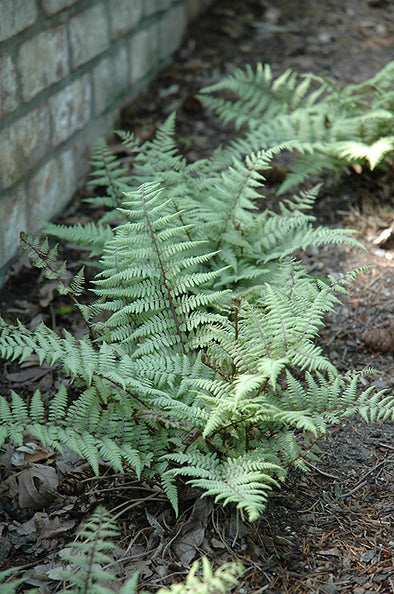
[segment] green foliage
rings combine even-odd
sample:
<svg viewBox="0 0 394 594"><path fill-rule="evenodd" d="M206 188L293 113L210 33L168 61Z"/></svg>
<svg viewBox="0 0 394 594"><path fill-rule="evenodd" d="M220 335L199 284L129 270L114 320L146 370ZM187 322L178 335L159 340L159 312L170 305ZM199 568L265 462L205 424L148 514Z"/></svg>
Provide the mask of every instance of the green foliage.
<svg viewBox="0 0 394 594"><path fill-rule="evenodd" d="M97 268L88 305L79 302L83 287L83 270L71 279L65 264L59 263L56 248L35 237L23 236L24 249L48 278L58 280L59 291L72 299L87 325L87 334L78 339L65 330L61 335L42 323L32 332L20 322L14 327L0 318L0 356L22 362L34 354L68 376L48 405L37 391L28 403L14 392L9 399L0 396L0 445L7 439L22 445L26 432L61 451L64 444L87 460L97 474L101 457L118 470L131 467L137 476L161 485L176 511L184 480L224 505L232 503L254 520L263 512L271 488L279 486L291 464L305 469L303 458L310 453L312 443L326 435L327 425L357 412L367 421L394 419L394 398L372 390L358 391L359 374L341 375L316 344L320 326L358 272L334 278L315 279L293 257L294 252L313 244L342 242L358 245L348 232L316 226L312 211L317 188L278 203L277 211L256 208L264 187L263 173L279 148L247 150L247 138L215 153L211 159L190 164L177 152L174 137L175 118L171 115L158 132L156 138L140 145L131 134L120 134L125 147L133 156L133 168L128 172L102 143L94 157L94 180L103 191L96 203L107 211L98 222L86 226L62 227L47 225L51 234L89 246L92 261ZM316 123L321 116L319 99L326 87L307 95L312 76L299 85L291 72L274 82L267 67L255 73L237 74L234 90L245 95L239 106L239 122L247 112L254 123L264 109L273 122L284 105L305 112L316 107ZM377 102L375 89L383 85L381 77L365 88ZM342 100L355 110L360 105L347 90ZM270 90L270 101L255 93L256 85Z"/></svg>
<svg viewBox="0 0 394 594"><path fill-rule="evenodd" d="M203 575L200 579L196 574L199 569L200 565L199 561L195 561L186 579L184 584L178 584L174 585L168 590L164 588L160 588L157 594L165 594L169 592L172 594L213 594L230 592L238 583L237 578L243 571L243 566L238 562L232 562L224 564L214 572L209 562L206 558L202 558L202 565Z"/></svg>
<svg viewBox="0 0 394 594"><path fill-rule="evenodd" d="M280 192L284 192L306 180L310 175L319 173L325 168L336 172L341 171L346 164L362 163L373 169L384 162L384 158L394 152L393 124L394 120L394 60L373 77L363 83L348 85L343 88L329 80L310 74L300 77L290 69L274 80L270 66L259 64L255 71L248 65L244 70L239 69L219 82L202 90L202 98L205 104L216 112L224 123L233 122L237 129L244 129L244 134L221 153L222 164L227 164L235 155L240 156L285 143L295 152L290 174L282 184Z"/></svg>
<svg viewBox="0 0 394 594"><path fill-rule="evenodd" d="M109 540L117 537L119 532L114 521L108 512L103 508L99 506L80 530L75 541L62 551L61 557L67 565L65 569L59 571L58 576L68 583L67 592L74 594L112 594L115 590L109 586L117 581L116 576L108 570L108 566L114 565L113 558L107 553L115 548L114 543Z"/></svg>
<svg viewBox="0 0 394 594"><path fill-rule="evenodd" d="M19 588L24 582L23 578L17 579L14 577L18 570L18 568L14 568L6 570L0 571L0 590L1 594L17 594ZM39 589L35 588L27 591L25 589L26 594L37 594L38 590Z"/></svg>

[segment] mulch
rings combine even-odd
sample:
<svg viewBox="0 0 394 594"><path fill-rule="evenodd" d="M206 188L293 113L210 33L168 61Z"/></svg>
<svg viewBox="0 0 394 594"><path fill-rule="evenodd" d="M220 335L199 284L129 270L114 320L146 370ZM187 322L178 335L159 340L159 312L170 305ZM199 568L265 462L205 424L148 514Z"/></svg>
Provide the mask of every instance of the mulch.
<svg viewBox="0 0 394 594"><path fill-rule="evenodd" d="M34 475L19 475L19 487L0 498L0 569L22 566L21 573L43 593L56 591L60 552L73 537L81 520L101 502L117 517L121 531L118 574L126 578L138 569L141 573L141 588L150 591L183 579L193 560L205 555L216 565L239 557L247 568L234 592L255 593L394 593L394 428L391 421L368 425L357 417L330 428L308 473L292 470L281 490L273 493L264 516L252 525L229 507L223 509L185 489L178 520L161 492L127 474L119 476L106 467L100 480L93 477L86 466L67 452L63 458L32 443L26 451L7 446L2 453L0 471L2 481L19 473L15 455L22 461L19 470L34 465L56 469L56 477L43 474L45 480L53 480L57 494L43 505L33 488L21 499L21 484L34 484ZM143 97L124 109L117 127L134 130L141 139L148 139L175 108L178 112L177 139L180 148L190 161L209 155L217 144L228 142L233 130L221 126L196 97L198 90L246 63L269 62L277 75L289 66L300 72L312 71L345 82L358 82L373 75L392 58L394 43L394 9L389 1L334 0L264 1L219 0L191 27L172 65L164 70ZM319 223L355 228L366 250L337 246L311 248L299 256L313 274L332 274L371 265L359 276L349 294L327 319L319 341L339 370L375 368L362 382L394 394L394 279L393 170L372 173L346 170L339 181L323 175L324 187L315 208ZM32 329L42 320L56 328L65 327L77 334L84 332L77 317L55 291L54 286L22 258L14 264L0 294L1 314L11 322L18 317ZM58 380L56 369L40 367L34 358L25 366L3 361L0 385L4 396L14 390L28 399L36 388L49 395ZM85 222L98 214L81 200L96 190L87 185L75 197L60 222ZM73 272L78 270L83 253L66 244L61 249ZM267 189L270 200L275 200L276 183L274 178ZM116 138L111 139L115 150L120 150Z"/></svg>

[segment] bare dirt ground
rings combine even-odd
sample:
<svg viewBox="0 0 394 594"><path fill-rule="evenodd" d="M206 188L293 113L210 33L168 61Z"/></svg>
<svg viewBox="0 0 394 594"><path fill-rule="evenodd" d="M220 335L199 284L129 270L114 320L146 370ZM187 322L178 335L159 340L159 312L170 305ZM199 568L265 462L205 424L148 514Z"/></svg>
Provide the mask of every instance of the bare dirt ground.
<svg viewBox="0 0 394 594"><path fill-rule="evenodd" d="M141 588L151 591L182 579L195 558L205 555L218 565L238 556L247 568L235 592L243 593L394 593L394 426L389 422L369 426L356 418L332 428L308 474L291 472L283 489L273 494L264 518L251 525L229 508L223 510L191 493L185 498L181 515L176 520L164 497L128 475L93 479L77 460L56 458L52 452L35 448L20 455L32 465L55 469L54 486L59 494L46 501L40 500L34 487L38 469L23 481L12 481L19 468L9 462L15 449L5 449L0 460L0 480L10 479L13 486L0 498L0 569L22 565L21 573L43 593L56 591L59 586L55 572L60 565L58 553L72 539L81 519L101 502L117 516L123 535L119 543L120 575L129 576L138 568L141 573ZM195 97L196 91L244 64L270 63L276 75L289 67L301 72L312 71L346 83L368 79L394 57L394 10L392 2L381 0L310 0L286 1L220 0L191 27L173 64L160 75L143 99L124 109L118 126L132 129L143 139L149 138L170 112L178 110L177 134L179 145L190 161L208 155L218 143L227 142L233 131L223 128ZM346 171L338 182L327 175L315 212L320 223L356 228L366 251L340 247L312 248L300 256L311 271L322 275L369 265L373 268L362 274L335 313L329 316L320 341L339 369L362 369L371 365L380 372L366 377L364 383L394 392L394 222L393 169L374 173ZM0 294L1 314L9 320L19 318L33 328L41 321L79 333L79 320L53 291L53 286L21 258L12 269ZM2 362L1 392L8 395L12 389L29 397L36 388L49 395L57 373L32 361L29 367ZM95 190L85 187L75 197L61 222L88 221L95 213L80 201ZM63 250L73 270L78 270L81 254L67 245ZM272 201L276 186L273 178L266 192Z"/></svg>

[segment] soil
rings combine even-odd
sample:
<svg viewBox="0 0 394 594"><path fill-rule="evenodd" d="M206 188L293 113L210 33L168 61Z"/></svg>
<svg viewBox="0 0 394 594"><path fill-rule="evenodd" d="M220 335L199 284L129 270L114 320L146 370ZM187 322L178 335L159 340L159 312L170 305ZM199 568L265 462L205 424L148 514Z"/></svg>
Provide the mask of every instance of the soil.
<svg viewBox="0 0 394 594"><path fill-rule="evenodd" d="M394 593L394 428L391 421L369 425L356 417L331 428L309 473L291 471L283 488L272 495L264 517L251 525L231 508L222 509L192 493L184 500L181 516L176 520L163 495L136 481L132 475L116 476L110 473L96 480L87 469L69 456L55 462L53 452L33 444L24 451L8 445L1 453L0 480L10 479L13 486L0 500L0 570L21 565L20 573L43 593L57 591L56 571L61 565L58 554L71 541L82 518L101 502L117 517L121 531L118 573L124 577L141 570L141 588L152 591L183 579L193 560L205 555L216 565L238 557L247 568L234 591L241 593ZM218 0L189 30L173 63L160 74L144 97L124 109L118 127L134 130L143 140L150 137L170 112L178 110L177 137L180 148L190 161L210 154L216 145L230 140L233 131L220 125L195 96L197 91L244 64L269 63L276 76L289 67L299 72L311 71L344 82L359 82L376 74L394 55L394 7L386 0L305 0L291 1ZM324 187L315 208L319 223L355 228L366 251L347 247L312 248L299 256L312 273L331 274L364 266L372 266L358 277L348 296L327 319L319 340L340 370L376 368L362 379L366 387L372 385L394 394L394 277L393 168L373 173L346 169L339 181L324 173ZM19 318L33 329L42 319L54 327L65 327L77 334L82 331L79 319L55 292L52 285L22 257L12 268L0 294L2 316L11 321ZM38 388L47 395L57 380L56 372L33 361L22 367L3 361L1 384L3 395L13 390L28 397ZM32 487L29 500L22 496L21 480L12 482L18 470L15 455L36 468L36 474L24 479L37 486L37 462L47 481L62 482L59 495L43 501ZM75 197L60 222L85 222L98 215L81 200L95 191L86 185ZM69 244L61 248L73 271L78 270L83 254ZM274 197L277 184L273 178L267 188L268 197ZM114 151L121 149L113 138Z"/></svg>

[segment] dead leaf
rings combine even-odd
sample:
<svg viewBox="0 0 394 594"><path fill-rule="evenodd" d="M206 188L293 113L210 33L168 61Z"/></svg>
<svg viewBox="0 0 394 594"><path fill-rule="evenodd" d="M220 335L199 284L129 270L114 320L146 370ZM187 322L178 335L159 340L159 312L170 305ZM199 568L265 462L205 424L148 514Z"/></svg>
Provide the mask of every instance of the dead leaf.
<svg viewBox="0 0 394 594"><path fill-rule="evenodd" d="M7 537L0 536L0 566L4 561L7 557L10 552L12 545L10 541Z"/></svg>
<svg viewBox="0 0 394 594"><path fill-rule="evenodd" d="M57 294L58 282L53 280L51 280L46 282L40 287L39 292L39 300L41 307L46 308L53 300Z"/></svg>
<svg viewBox="0 0 394 594"><path fill-rule="evenodd" d="M332 556L341 557L341 553L337 547L329 549L319 551L318 550L316 554L322 556Z"/></svg>
<svg viewBox="0 0 394 594"><path fill-rule="evenodd" d="M225 549L226 547L226 545L221 541L214 537L214 538L211 539L210 543L213 548L220 549Z"/></svg>
<svg viewBox="0 0 394 594"><path fill-rule="evenodd" d="M149 558L148 560L139 560L129 565L124 568L125 576L126 578L131 577L135 574L136 571L139 571L141 578L148 578L153 575L152 567L152 562Z"/></svg>
<svg viewBox="0 0 394 594"><path fill-rule="evenodd" d="M50 562L44 565L37 565L33 568L28 570L29 571L24 572L23 577L25 583L38 588L40 593L45 594L50 593L47 585L50 579L48 574L53 566Z"/></svg>
<svg viewBox="0 0 394 594"><path fill-rule="evenodd" d="M11 529L19 536L27 536L36 540L50 539L74 528L77 520L72 520L64 521L57 516L51 519L46 512L36 512L31 519L21 524L15 526Z"/></svg>
<svg viewBox="0 0 394 594"><path fill-rule="evenodd" d="M367 330L361 335L361 339L367 347L375 351L382 352L394 352L394 328L386 327L378 327L373 330Z"/></svg>
<svg viewBox="0 0 394 594"><path fill-rule="evenodd" d="M71 530L75 527L76 520L72 520L64 521L57 516L52 519L46 513L36 512L33 518L35 522L38 532L40 539L49 539Z"/></svg>
<svg viewBox="0 0 394 594"><path fill-rule="evenodd" d="M35 463L42 461L47 461L55 457L55 451L51 448L44 448L40 445L34 442L29 442L15 449L14 453L12 454L10 462L15 466L23 466L28 464Z"/></svg>
<svg viewBox="0 0 394 594"><path fill-rule="evenodd" d="M32 318L39 310L38 306L30 301L23 299L15 299L13 303L14 307L7 308L7 311L11 313L21 314L25 314Z"/></svg>
<svg viewBox="0 0 394 594"><path fill-rule="evenodd" d="M185 566L189 566L191 562L199 552L199 549L203 542L205 536L205 532L207 528L208 520L212 510L212 504L209 500L203 499L198 499L194 505L190 518L186 523L182 531L180 536L173 545L173 550L178 557L181 564Z"/></svg>
<svg viewBox="0 0 394 594"><path fill-rule="evenodd" d="M196 528L188 532L181 537L174 543L173 547L174 551L179 558L179 562L184 566L189 566L192 560L196 557L199 548L202 544L204 539L205 533L205 529L201 527L200 528Z"/></svg>
<svg viewBox="0 0 394 594"><path fill-rule="evenodd" d="M388 36L386 37L374 37L367 40L364 44L364 48L374 51L378 51L384 48L389 48L394 45L394 36Z"/></svg>
<svg viewBox="0 0 394 594"><path fill-rule="evenodd" d="M6 377L10 382L22 384L30 383L32 381L37 381L51 371L54 368L47 364L43 364L42 366L32 367L25 368L18 372L12 373L7 373Z"/></svg>
<svg viewBox="0 0 394 594"><path fill-rule="evenodd" d="M7 480L0 484L0 490L10 497L18 497L18 501L21 508L31 508L39 510L48 505L53 498L59 482L57 474L53 467L36 464L29 468L24 470L9 477Z"/></svg>

